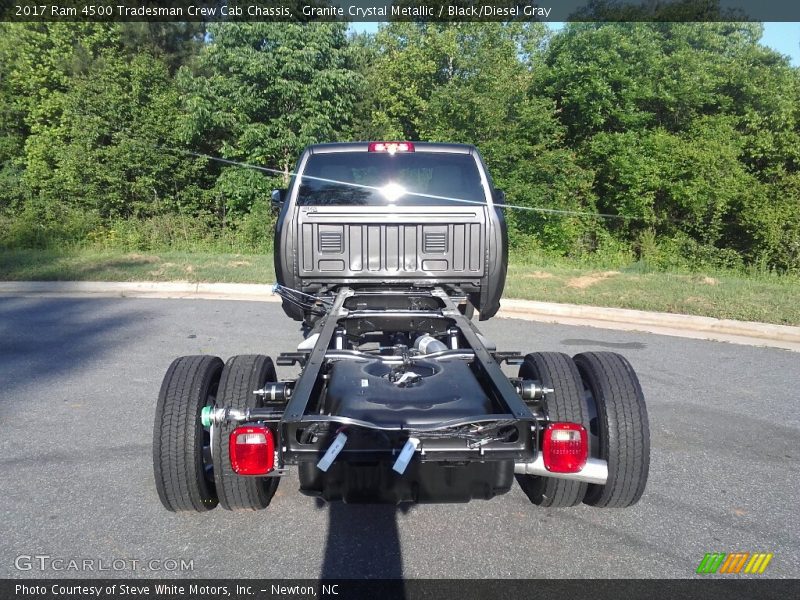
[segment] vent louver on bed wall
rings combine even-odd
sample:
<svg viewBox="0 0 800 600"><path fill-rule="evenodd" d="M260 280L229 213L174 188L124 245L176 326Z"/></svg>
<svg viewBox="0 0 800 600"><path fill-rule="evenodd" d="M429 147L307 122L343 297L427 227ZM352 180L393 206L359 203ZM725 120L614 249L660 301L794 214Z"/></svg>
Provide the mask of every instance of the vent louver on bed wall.
<svg viewBox="0 0 800 600"><path fill-rule="evenodd" d="M337 232L324 231L319 233L319 250L323 253L341 253L343 250L343 238L341 233Z"/></svg>
<svg viewBox="0 0 800 600"><path fill-rule="evenodd" d="M444 232L425 232L423 239L423 251L426 253L439 253L443 254L447 252L447 234Z"/></svg>

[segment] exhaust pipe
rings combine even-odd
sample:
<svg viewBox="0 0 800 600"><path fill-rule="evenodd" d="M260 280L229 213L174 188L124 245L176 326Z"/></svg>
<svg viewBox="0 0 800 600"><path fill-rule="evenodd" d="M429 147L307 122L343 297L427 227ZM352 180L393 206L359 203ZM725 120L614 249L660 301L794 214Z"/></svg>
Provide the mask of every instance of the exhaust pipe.
<svg viewBox="0 0 800 600"><path fill-rule="evenodd" d="M592 458L587 459L586 464L581 471L574 473L557 473L549 471L545 468L541 451L534 462L530 463L515 463L514 474L532 475L566 479L573 480L602 485L606 484L608 477L608 465L606 461Z"/></svg>
<svg viewBox="0 0 800 600"><path fill-rule="evenodd" d="M414 343L414 347L423 355L448 350L447 345L430 335L427 334L417 337Z"/></svg>

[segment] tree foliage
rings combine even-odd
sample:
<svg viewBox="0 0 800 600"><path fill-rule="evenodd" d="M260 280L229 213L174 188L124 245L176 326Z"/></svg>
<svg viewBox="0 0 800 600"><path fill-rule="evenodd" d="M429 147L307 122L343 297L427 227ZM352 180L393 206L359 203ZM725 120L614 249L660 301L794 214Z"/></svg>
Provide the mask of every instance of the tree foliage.
<svg viewBox="0 0 800 600"><path fill-rule="evenodd" d="M446 140L477 144L513 210L507 210L513 242L518 249L537 247L567 255L590 253L607 244L626 247L649 260L722 265L752 264L779 270L800 270L800 74L784 57L760 44L763 27L757 23L673 23L670 14L657 14L655 22L570 23L555 33L538 23L386 23L373 35L353 35L340 23L218 23L213 25L154 23L0 23L0 243L21 245L84 240L121 219L191 218L212 232L235 227L252 237L268 230L268 190L285 182L301 149L309 143L355 139ZM204 154L274 169L266 172L210 161ZM607 19L621 9L599 0L588 9ZM715 0L700 5L703 15L719 13ZM697 3L685 4L669 10L698 10ZM631 12L627 21L653 16Z"/></svg>
<svg viewBox="0 0 800 600"><path fill-rule="evenodd" d="M635 240L645 234L681 244L723 264L743 260L784 268L798 269L796 218L798 207L796 195L783 195L774 208L767 199L793 186L798 166L798 69L790 67L785 58L759 44L763 26L755 23L584 23L570 25L550 44L540 80L546 94L555 100L560 121L568 132L564 143L578 151L579 163L594 173L598 209L626 216L623 226L615 228L624 239Z"/></svg>

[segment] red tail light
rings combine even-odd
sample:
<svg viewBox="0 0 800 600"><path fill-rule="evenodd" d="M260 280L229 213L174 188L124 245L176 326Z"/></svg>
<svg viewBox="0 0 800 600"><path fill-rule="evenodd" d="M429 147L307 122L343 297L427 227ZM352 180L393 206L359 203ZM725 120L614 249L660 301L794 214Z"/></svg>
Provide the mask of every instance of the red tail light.
<svg viewBox="0 0 800 600"><path fill-rule="evenodd" d="M266 475L274 469L274 458L275 442L273 432L266 426L243 426L236 429L230 434L229 446L231 467L238 475Z"/></svg>
<svg viewBox="0 0 800 600"><path fill-rule="evenodd" d="M390 154L409 152L414 152L414 145L410 142L370 142L368 149L369 152L386 152Z"/></svg>
<svg viewBox="0 0 800 600"><path fill-rule="evenodd" d="M586 463L588 455L588 441L586 429L581 424L566 422L550 423L544 431L543 446L543 460L546 469L552 472L561 473L573 473L581 471Z"/></svg>

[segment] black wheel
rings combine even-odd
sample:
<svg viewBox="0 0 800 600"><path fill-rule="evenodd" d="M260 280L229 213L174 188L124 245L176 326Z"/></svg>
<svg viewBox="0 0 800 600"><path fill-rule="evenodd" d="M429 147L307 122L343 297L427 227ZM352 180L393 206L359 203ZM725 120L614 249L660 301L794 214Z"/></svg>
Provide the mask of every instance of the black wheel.
<svg viewBox="0 0 800 600"><path fill-rule="evenodd" d="M230 466L229 437L237 424L222 424L213 427L213 448L214 476L220 505L229 510L257 510L267 508L277 488L279 481L279 477L253 477L237 475ZM269 357L260 355L239 355L231 358L226 363L221 377L217 402L218 406L237 408L255 408L263 406L262 397L252 393L262 387L266 381L276 381L276 372L272 361Z"/></svg>
<svg viewBox="0 0 800 600"><path fill-rule="evenodd" d="M554 352L544 352L527 354L519 371L519 376L525 379L539 380L544 387L554 389L546 394L543 403L543 407L550 421L562 421L578 423L589 429L589 416L580 382L580 377L576 365L568 355ZM546 507L566 507L578 505L586 494L587 484L577 481L530 475L517 475L518 482L530 500L535 504Z"/></svg>
<svg viewBox="0 0 800 600"><path fill-rule="evenodd" d="M637 377L629 362L621 355L609 352L590 352L576 355L574 358L590 400L595 406L597 416L591 420L590 431L594 442L591 449L592 456L608 461L608 479L606 485L589 485L584 503L599 507L627 507L636 503L642 495L648 478L650 445L648 416L642 391Z"/></svg>
<svg viewBox="0 0 800 600"><path fill-rule="evenodd" d="M191 511L202 512L213 509L218 504L211 464L210 445L210 432L201 425L200 414L203 407L214 404L223 364L221 358L209 356L185 356L177 359L171 364L163 380L158 398L154 425L153 446L153 462L156 487L162 504L169 510L174 512Z"/></svg>

